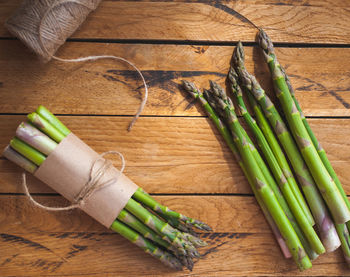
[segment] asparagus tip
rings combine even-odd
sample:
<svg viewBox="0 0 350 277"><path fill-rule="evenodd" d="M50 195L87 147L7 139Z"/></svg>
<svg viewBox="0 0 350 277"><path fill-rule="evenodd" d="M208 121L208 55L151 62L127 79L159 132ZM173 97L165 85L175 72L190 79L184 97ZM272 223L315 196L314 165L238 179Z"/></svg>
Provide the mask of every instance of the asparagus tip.
<svg viewBox="0 0 350 277"><path fill-rule="evenodd" d="M190 82L186 80L182 80L182 84L184 88L193 98L197 98L199 93L200 93L200 91L193 82Z"/></svg>
<svg viewBox="0 0 350 277"><path fill-rule="evenodd" d="M243 49L243 44L239 41L235 49L234 48L234 53L232 59L234 65L236 66L240 66L244 65L245 58L244 47Z"/></svg>
<svg viewBox="0 0 350 277"><path fill-rule="evenodd" d="M259 30L258 37L258 41L261 48L267 53L272 53L273 51L273 44L271 40L267 34L264 30L260 28Z"/></svg>

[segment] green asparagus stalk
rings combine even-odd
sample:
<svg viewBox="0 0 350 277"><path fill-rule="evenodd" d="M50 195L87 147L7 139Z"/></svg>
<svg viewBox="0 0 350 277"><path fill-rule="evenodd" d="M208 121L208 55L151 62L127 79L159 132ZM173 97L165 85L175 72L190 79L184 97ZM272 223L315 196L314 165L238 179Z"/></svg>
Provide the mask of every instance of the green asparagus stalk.
<svg viewBox="0 0 350 277"><path fill-rule="evenodd" d="M70 132L70 130L54 115L47 109L43 106L41 105L37 108L36 113L41 116L40 117L44 119L48 122L50 123L50 125L57 129L62 135L67 136Z"/></svg>
<svg viewBox="0 0 350 277"><path fill-rule="evenodd" d="M249 175L253 176L254 184L256 187L258 192L265 204L276 223L282 235L286 240L287 245L291 253L293 258L300 270L304 270L310 268L312 265L301 243L290 222L281 207L276 197L270 187L267 183L265 178L252 154L248 142L244 136L237 118L233 110L233 104L222 89L216 84L212 82L212 99L207 99L212 106L214 105L216 110L220 110L220 114L225 113L227 122L235 142L243 161Z"/></svg>
<svg viewBox="0 0 350 277"><path fill-rule="evenodd" d="M309 124L303 113L298 101L296 99L294 90L291 84L290 80L283 67L280 67L282 73L284 76L285 80L294 102L297 108L300 113L303 123L306 129L309 134L313 144L317 150L318 153L322 161L338 188L348 208L350 209L350 203L346 195L338 177L337 176L327 156L325 151L321 145L318 141ZM346 224L335 224L336 229L341 242L341 247L346 261L349 266L350 264L350 239L348 230L350 226L349 220Z"/></svg>
<svg viewBox="0 0 350 277"><path fill-rule="evenodd" d="M66 135L63 134L54 127L45 119L38 114L36 113L32 113L27 116L30 122L34 125L40 130L47 135L52 139L58 143L63 140Z"/></svg>
<svg viewBox="0 0 350 277"><path fill-rule="evenodd" d="M34 163L30 161L26 158L20 154L16 151L11 148L9 144L4 150L2 155L8 159L9 160L16 164L27 171L33 174L36 170L38 168Z"/></svg>
<svg viewBox="0 0 350 277"><path fill-rule="evenodd" d="M130 213L124 209L123 209L120 214L119 214L117 219L130 227L142 235L143 237L152 241L159 245L165 249L173 252L175 256L179 259L181 263L189 269L192 270L194 265L193 260L186 257L178 253L177 249L171 245L171 244L164 240L155 232L151 229L145 225L134 216Z"/></svg>
<svg viewBox="0 0 350 277"><path fill-rule="evenodd" d="M304 193L320 233L321 240L326 249L327 253L333 251L341 245L334 225L323 200L311 175L299 151L293 138L274 105L253 75L249 74L244 65L244 52L242 44L240 42L237 46L238 50L234 60L235 69L239 75L241 82L253 95L263 110L266 117L269 121L277 137L286 153L289 160L294 170L298 180Z"/></svg>
<svg viewBox="0 0 350 277"><path fill-rule="evenodd" d="M150 241L146 239L129 227L121 222L115 219L111 227L112 230L120 234L136 245L142 249L147 253L158 259L163 263L171 268L177 270L181 270L182 266L180 262L176 257L169 253L159 248Z"/></svg>
<svg viewBox="0 0 350 277"><path fill-rule="evenodd" d="M171 244L161 238L157 233L147 226L145 225L134 216L130 213L127 210L123 209L118 216L117 219L127 225L133 229L138 232L146 238L153 241L166 249L172 249L172 248Z"/></svg>
<svg viewBox="0 0 350 277"><path fill-rule="evenodd" d="M47 156L48 155L56 148L57 144L56 142L33 126L27 123L23 122L19 125L19 126L16 131L16 137L20 139L39 151L43 154Z"/></svg>
<svg viewBox="0 0 350 277"><path fill-rule="evenodd" d="M350 212L341 194L338 189L319 156L303 123L299 112L292 98L274 51L272 42L264 31L260 29L259 36L259 44L264 54L265 59L269 67L272 76L275 89L277 96L280 101L283 110L293 135L309 169L321 193L331 212L336 223L341 224L350 220Z"/></svg>
<svg viewBox="0 0 350 277"><path fill-rule="evenodd" d="M336 227L338 235L341 241L341 246L345 260L348 266L350 266L350 235L346 224L335 224Z"/></svg>
<svg viewBox="0 0 350 277"><path fill-rule="evenodd" d="M204 97L200 90L192 83L187 81L183 80L183 87L194 99L198 99L208 115L212 120L225 141L242 170L248 181L251 187L257 201L277 241L285 258L290 258L291 254L286 244L286 243L273 219L267 209L260 196L259 195L252 179L245 169L243 162L234 143L231 135L228 129L215 112Z"/></svg>
<svg viewBox="0 0 350 277"><path fill-rule="evenodd" d="M133 198L144 205L148 207L158 214L164 218L168 218L176 220L180 220L185 223L186 227L195 227L201 230L210 231L211 231L211 228L206 224L198 220L193 219L179 213L168 208L168 207L164 206L159 203L148 194L144 192L145 191L141 188L137 188L139 189L134 193Z"/></svg>
<svg viewBox="0 0 350 277"><path fill-rule="evenodd" d="M142 222L160 235L164 239L170 243L179 250L182 255L187 255L193 258L200 256L198 252L192 243L185 238L182 233L172 227L167 223L159 219L159 218L152 214L145 208L142 205L131 198L126 205L125 209L130 212L135 216Z"/></svg>
<svg viewBox="0 0 350 277"><path fill-rule="evenodd" d="M263 133L275 156L277 160L279 165L288 181L295 196L299 204L303 210L309 221L312 226L315 224L313 217L309 208L300 190L291 170L284 154L274 134L274 133L265 117L263 112L258 104L254 98L248 90L247 95L250 103L254 111L258 125Z"/></svg>
<svg viewBox="0 0 350 277"><path fill-rule="evenodd" d="M10 142L11 147L19 153L28 159L36 165L39 166L43 163L46 158L43 154L24 142L19 139L15 137Z"/></svg>
<svg viewBox="0 0 350 277"><path fill-rule="evenodd" d="M229 80L230 80L232 89L237 99L238 103L241 113L248 125L252 131L268 163L281 190L292 212L303 232L307 238L311 246L317 254L321 254L325 252L325 249L316 233L305 214L301 207L292 190L269 145L262 132L255 121L248 112L242 97L242 92L237 82L238 76L234 70L231 70Z"/></svg>

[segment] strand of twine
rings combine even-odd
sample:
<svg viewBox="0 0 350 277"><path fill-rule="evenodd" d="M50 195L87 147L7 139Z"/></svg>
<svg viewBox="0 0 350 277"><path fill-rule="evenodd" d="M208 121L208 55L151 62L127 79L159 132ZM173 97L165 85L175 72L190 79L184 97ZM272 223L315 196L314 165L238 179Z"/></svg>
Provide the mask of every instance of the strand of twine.
<svg viewBox="0 0 350 277"><path fill-rule="evenodd" d="M30 193L27 185L26 176L25 172L22 173L22 184L25 193L28 198L33 205L42 209L49 211L65 211L70 210L81 207L85 204L87 199L95 192L102 188L118 182L118 180L125 168L125 161L124 157L120 152L116 151L108 151L101 154L94 162L90 170L90 176L88 182L84 185L80 191L74 198L70 205L63 207L54 207L46 206L38 202L34 199ZM104 155L112 154L119 155L122 164L119 172L117 176L111 179L101 183L101 180L107 170L109 170L113 165L109 160L103 159ZM102 161L102 165L98 168L97 165L99 161Z"/></svg>
<svg viewBox="0 0 350 277"><path fill-rule="evenodd" d="M94 61L102 59L110 59L122 61L128 64L135 69L141 78L144 86L145 90L144 96L136 113L133 119L126 130L130 131L142 112L147 102L148 96L148 88L144 77L141 71L131 62L124 58L112 55L99 55L95 56L95 55L77 58L71 59L60 58L54 55L50 54L46 46L43 41L43 38L47 38L44 34L43 27L43 23L50 12L54 9L64 4L71 3L82 5L88 9L93 10L93 7L89 7L86 3L82 3L78 0L61 0L53 3L49 6L41 19L38 27L39 41L40 46L45 53L49 56L54 59L61 62L76 63L90 61ZM60 38L62 44L66 38ZM58 28L60 27L58 23Z"/></svg>

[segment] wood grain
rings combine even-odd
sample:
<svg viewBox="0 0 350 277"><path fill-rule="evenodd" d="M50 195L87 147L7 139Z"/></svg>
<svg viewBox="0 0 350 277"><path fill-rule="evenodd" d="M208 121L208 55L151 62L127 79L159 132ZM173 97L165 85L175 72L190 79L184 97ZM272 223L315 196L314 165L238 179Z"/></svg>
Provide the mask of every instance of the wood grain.
<svg viewBox="0 0 350 277"><path fill-rule="evenodd" d="M135 113L140 103L143 90L141 81L136 72L126 65L118 62L107 60L90 63L66 64L54 61L46 65L41 64L17 41L0 41L0 113L24 113L33 111L39 104L43 104L57 114L93 114L116 115L131 115ZM67 43L58 55L64 58L103 54L112 54L126 58L134 63L143 71L150 90L148 103L143 114L148 115L204 115L202 111L190 105L191 101L186 94L180 90L179 85L182 79L192 80L202 87L207 87L209 78L224 84L234 46L152 45L88 43ZM331 48L277 48L276 51L280 61L286 68L305 114L309 116L350 116L350 64L350 48L335 49ZM245 47L248 70L255 74L267 92L272 92L272 87L268 70L258 50L252 47Z"/></svg>
<svg viewBox="0 0 350 277"><path fill-rule="evenodd" d="M197 261L193 272L173 272L117 234L105 228L81 211L53 213L33 207L23 194L21 183L21 169L0 157L0 276L267 276L350 276L340 250L319 257L311 270L299 273L293 261L284 259L240 169L213 125L203 112L179 87L181 79L193 80L201 87L207 87L209 78L223 85L235 43L239 40L252 43L255 39L255 30L234 11L239 12L266 30L279 47L275 47L278 57L287 70L305 114L310 117L309 122L326 151L348 195L350 192L350 93L350 28L350 9L347 1L335 0L235 0L105 0L72 37L57 53L58 57L71 58L90 55L112 54L126 58L137 65L143 72L150 90L149 100L143 114L131 132L125 131L140 103L143 91L141 82L135 71L127 65L106 60L91 63L67 64L53 61L45 65L39 63L34 55L8 33L3 24L22 0L2 0L0 4L0 118L0 150L7 145L25 114L33 111L39 104L43 104L60 117L64 123L97 152L117 150L123 153L127 162L125 174L164 204L187 215L204 221L213 227L213 232L200 234L209 245L201 250L204 259ZM272 87L268 71L257 47L245 47L248 70L254 73L267 91L271 93ZM44 184L27 174L30 190L39 202L52 206L65 206L67 202ZM119 160L113 159L116 166Z"/></svg>
<svg viewBox="0 0 350 277"><path fill-rule="evenodd" d="M142 271L144 276L178 276L189 272L178 273L169 270L118 235L107 230L86 215L76 211L65 213L49 213L30 206L24 196L0 196L0 250L3 254L0 260L2 276L12 275L16 271L16 276L39 275L69 276L76 275L100 275L111 274L119 276L130 276L139 275ZM204 233L200 236L208 242L208 246L200 250L204 258L196 263L192 275L218 276L267 275L322 275L343 276L349 274L346 268L340 251L321 256L315 261L312 269L302 273L297 271L292 260L287 260L283 258L255 202L252 197L207 196L203 197L193 196L184 197L164 196L156 199L175 209L206 221L214 228L213 233ZM61 198L53 196L39 196L37 200L52 205L65 205Z"/></svg>
<svg viewBox="0 0 350 277"><path fill-rule="evenodd" d="M90 15L84 24L72 37L77 38L137 39L168 40L234 41L242 40L254 42L256 30L236 13L239 12L257 25L266 29L274 41L279 42L318 43L350 43L350 31L348 27L350 20L350 11L343 2L336 6L330 0L320 5L321 1L312 1L314 5L308 3L309 1L295 1L300 3L294 5L292 1L271 1L267 2L259 1L218 1L186 0L173 2L168 0L156 1L103 1L98 9ZM9 0L0 2L0 22L4 22L19 4L19 0L14 1ZM0 36L10 36L1 23Z"/></svg>
<svg viewBox="0 0 350 277"><path fill-rule="evenodd" d="M250 189L233 157L217 132L215 128L207 118L175 117L142 117L131 132L125 131L131 118L123 117L66 116L61 118L64 123L89 145L98 152L102 152L115 149L123 153L127 161L125 173L135 182L151 193L251 193ZM326 151L347 192L350 193L350 173L348 169L350 162L350 141L344 138L350 137L350 119L310 119L309 122ZM4 160L0 160L0 192L21 192L20 179L20 169ZM25 120L25 116L0 116L0 149L4 148L14 134L16 128L21 121ZM46 187L33 178L28 179L32 192L51 192ZM116 160L116 165L120 162Z"/></svg>

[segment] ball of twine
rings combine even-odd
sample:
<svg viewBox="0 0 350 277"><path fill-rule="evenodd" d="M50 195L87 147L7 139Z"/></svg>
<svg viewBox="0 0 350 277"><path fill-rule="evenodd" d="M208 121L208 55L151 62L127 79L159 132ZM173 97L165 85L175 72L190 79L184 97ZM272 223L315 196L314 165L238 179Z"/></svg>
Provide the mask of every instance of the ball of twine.
<svg viewBox="0 0 350 277"><path fill-rule="evenodd" d="M7 21L5 25L9 31L21 40L30 49L39 56L42 61L48 62L59 48L76 30L85 20L89 13L96 9L101 0L24 0L21 5Z"/></svg>

